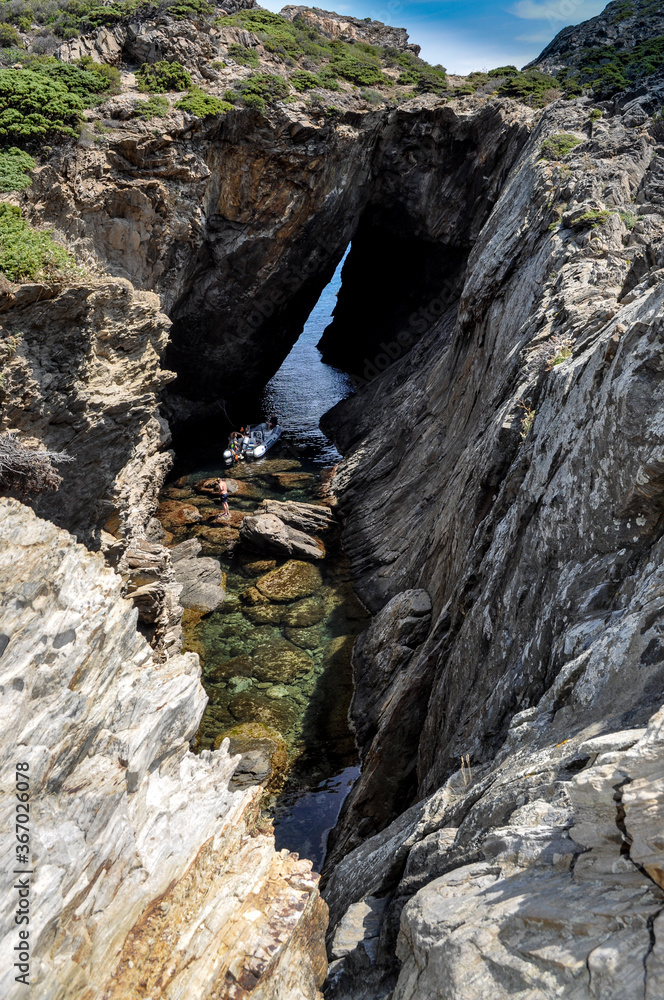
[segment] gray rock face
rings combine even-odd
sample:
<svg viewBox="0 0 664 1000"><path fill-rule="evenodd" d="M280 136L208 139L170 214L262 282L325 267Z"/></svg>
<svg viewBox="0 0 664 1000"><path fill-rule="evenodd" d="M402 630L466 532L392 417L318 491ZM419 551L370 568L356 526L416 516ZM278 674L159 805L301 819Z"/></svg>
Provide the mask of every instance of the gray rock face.
<svg viewBox="0 0 664 1000"><path fill-rule="evenodd" d="M170 322L161 311L157 295L135 291L127 280L106 278L93 278L72 287L17 286L17 296L0 318L0 338L18 337L18 347L5 367L0 393L0 430L14 428L52 450L65 452L74 460L61 466L63 481L57 493L44 495L33 502L38 513L72 532L87 543L97 545L103 528L123 538L141 534L156 509L159 489L172 462L169 428L158 413L158 392L175 376L161 368L160 359L166 344Z"/></svg>
<svg viewBox="0 0 664 1000"><path fill-rule="evenodd" d="M337 862L363 839L380 829L392 818L397 803L407 805L413 793L415 777L412 761L412 743L416 742L426 714L426 699L418 676L411 668L414 655L427 637L431 624L431 601L426 591L410 590L398 595L389 602L355 643L352 659L354 690L349 716L362 762L362 773L345 802L340 819L329 837L326 870L332 870ZM357 822L357 815L362 815L361 828Z"/></svg>
<svg viewBox="0 0 664 1000"><path fill-rule="evenodd" d="M253 826L262 787L232 791L229 785L239 758L229 756L227 740L218 751L193 755L188 749L206 704L197 656L189 653L158 662L136 628L136 612L121 594L122 579L104 564L103 555L86 551L75 539L14 500L0 500L0 680L3 703L2 763L13 784L16 761L27 764L30 789L30 993L39 998L65 996L70 1000L122 1000L144 994L175 1000L184 994L206 1000L231 995L239 979L268 1000L319 1000L318 985L326 973L323 943L325 916L310 863L274 849L274 839ZM0 935L0 993L8 1000L18 1000L27 989L13 978L17 925L5 920ZM13 915L17 901L14 851L0 859L2 912ZM6 790L0 805L4 829L16 823L16 798Z"/></svg>
<svg viewBox="0 0 664 1000"><path fill-rule="evenodd" d="M405 28L396 28L376 20L366 20L306 6L287 5L279 12L290 21L297 17L315 26L325 35L331 38L394 48L400 51L410 50L418 54L421 46L408 43L408 34Z"/></svg>
<svg viewBox="0 0 664 1000"><path fill-rule="evenodd" d="M335 1000L393 995L395 1000L631 997L658 996L664 981L657 933L664 910L661 848L652 835L664 809L662 727L664 684L662 643L662 332L664 328L664 204L659 181L663 149L633 105L588 128L588 106L581 102L546 108L474 245L461 298L410 354L329 415L346 454L335 478L346 542L363 601L377 611L408 588L424 588L431 597L433 626L408 663L412 687L378 708L378 727L395 719L380 747L401 770L388 783L368 766L337 834L340 850L353 848L330 872L326 891L333 927L350 907L370 897L388 899L373 963L356 981L335 961ZM565 130L583 140L562 164L541 159L542 140ZM415 773L412 795L404 804L393 790ZM375 802L381 802L384 827L376 832Z"/></svg>
<svg viewBox="0 0 664 1000"><path fill-rule="evenodd" d="M262 501L258 510L267 514L272 514L288 525L304 532L325 533L335 524L335 518L328 506L290 501L280 501L267 499Z"/></svg>
<svg viewBox="0 0 664 1000"><path fill-rule="evenodd" d="M622 55L648 39L653 39L664 34L664 12L659 4L644 0L629 0L628 4L620 0L613 0L600 15L573 26L564 28L530 65L534 65L546 72L556 71L562 67L575 67L584 60L584 50L596 48L613 47Z"/></svg>

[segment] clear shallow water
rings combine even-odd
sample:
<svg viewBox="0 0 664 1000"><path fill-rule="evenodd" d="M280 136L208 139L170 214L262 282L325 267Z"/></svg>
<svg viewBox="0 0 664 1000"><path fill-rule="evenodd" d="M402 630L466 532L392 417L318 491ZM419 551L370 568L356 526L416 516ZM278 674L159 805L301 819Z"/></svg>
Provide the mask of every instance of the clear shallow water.
<svg viewBox="0 0 664 1000"><path fill-rule="evenodd" d="M166 486L159 515L174 544L195 536L202 544L202 554L218 558L226 575L227 599L219 609L203 617L187 612L185 624L186 648L199 652L209 701L194 745L198 751L218 745L225 734L236 740L239 727L260 723L283 737L288 758L287 777L265 803L274 820L277 849L286 848L312 860L317 871L323 864L327 835L358 772L356 748L346 720L352 690L350 658L354 638L366 627L368 616L353 593L348 566L336 535L326 538L327 557L317 563L309 597L255 604L258 583L270 572L286 560L264 560L236 546L242 516L255 510L264 498L324 503L326 468L337 462L339 453L317 427L321 415L353 390L346 375L322 363L315 345L330 319L340 281L340 267L311 315L299 342L266 388L263 399L264 415L277 412L284 427L284 438L262 460L223 470L217 455ZM231 523L219 522L219 506L202 484L221 473L232 480L229 503L232 514ZM202 521L181 523L182 505L197 509Z"/></svg>

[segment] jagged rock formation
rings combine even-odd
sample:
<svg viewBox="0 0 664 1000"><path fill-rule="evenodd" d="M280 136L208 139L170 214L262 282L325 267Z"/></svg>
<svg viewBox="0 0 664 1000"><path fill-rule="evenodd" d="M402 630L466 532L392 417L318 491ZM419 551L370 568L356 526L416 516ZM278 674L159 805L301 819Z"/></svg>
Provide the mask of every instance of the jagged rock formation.
<svg viewBox="0 0 664 1000"><path fill-rule="evenodd" d="M0 315L0 335L4 344L13 343L13 350L4 364L0 395L0 430L14 429L55 451L66 451L74 461L60 466L63 482L58 492L40 498L34 503L38 513L76 534L82 541L99 546L103 529L125 537L141 532L156 509L158 491L172 462L169 428L158 413L158 394L175 375L163 369L160 362L167 341L170 324L154 294L135 290L127 280L99 277L69 285L25 284L16 286L13 298Z"/></svg>
<svg viewBox="0 0 664 1000"><path fill-rule="evenodd" d="M326 551L324 543L308 532L328 532L335 522L329 508L305 503L264 500L253 516L244 517L240 531L240 542L252 549L297 559L319 560L325 557Z"/></svg>
<svg viewBox="0 0 664 1000"><path fill-rule="evenodd" d="M614 48L623 54L648 41L664 37L664 12L660 4L651 0L613 0L601 14L577 25L564 28L531 64L547 72L555 72L562 68L577 68L587 56L587 50Z"/></svg>
<svg viewBox="0 0 664 1000"><path fill-rule="evenodd" d="M142 996L242 999L250 996L283 1000L315 1000L326 965L321 944L326 916L309 863L275 850L273 837L255 826L261 787L231 791L228 785L238 760L222 749L194 756L188 749L206 703L197 657L190 653L159 662L136 630L136 613L121 595L121 581L98 554L89 553L70 536L12 499L0 501L0 618L4 737L1 754L5 773L12 778L16 761L29 764L32 892L30 918L31 994L41 997L60 995L72 1000L122 1000ZM0 943L2 996L10 1000L24 995L25 986L14 981L13 950L18 940L12 916L18 899L13 883L14 851L3 855L2 909L8 917ZM5 828L13 827L16 802L8 784L1 806Z"/></svg>
<svg viewBox="0 0 664 1000"><path fill-rule="evenodd" d="M203 119L172 109L158 129L132 118L134 98L123 94L89 116L110 131L58 148L22 199L32 220L53 223L112 276L69 289L23 286L1 296L9 331L25 336L5 381L6 424L79 458L60 494L39 502L38 510L102 549L121 571L154 655L135 633L136 614L120 601L120 580L54 529L9 503L5 519L13 552L36 532L24 591L50 624L49 586L58 593L39 678L30 688L34 632L19 630L11 609L3 663L17 663L12 698L54 698L55 727L83 689L82 713L48 742L62 753L36 781L54 821L65 823L60 791L86 790L76 837L82 853L53 857L64 895L41 894L58 913L54 938L48 912L39 926L40 983L123 1000L141 988L174 998L181 986L196 996L314 998L322 967L323 912L306 866L274 853L270 839L252 829L253 793L227 789L233 764L223 754L193 760L184 747L203 705L195 661L177 656L176 597L188 586L191 606L221 589L213 567L192 565L191 547L170 557L152 534L155 497L167 464L168 432L157 413L168 312L174 321L166 364L181 376L167 407L179 421L261 381L276 368L352 237L338 309L322 347L369 386L328 418L346 456L336 478L347 547L363 599L378 617L356 648L353 720L365 767L330 842L327 895L331 910L329 1000L417 1000L523 996L650 1000L662 993L662 700L662 356L664 155L658 84L602 104L603 118L586 98L540 111L508 100L418 98L395 110L350 110L327 121L295 105ZM260 48L236 29L174 31L169 20L140 24L115 44L138 59L184 58L202 80L222 42ZM563 34L540 65L564 66L571 44L638 37L631 15ZM263 577L251 599L310 594L321 584L316 566L295 562ZM87 804L102 787L94 806L122 840L114 869ZM353 20L313 12L330 33L362 30ZM113 61L112 41L98 37L90 52ZM94 620L120 659L99 654ZM302 532L301 512L284 511L279 523ZM76 880L86 865L106 873L80 887ZM198 828L180 817L195 802L202 818Z"/></svg>
<svg viewBox="0 0 664 1000"><path fill-rule="evenodd" d="M654 833L663 816L661 710L664 694L662 665L661 342L664 318L664 231L661 175L664 153L649 114L652 92L613 105L600 121L591 121L585 101L545 109L471 252L461 296L413 351L328 418L346 455L336 478L346 542L364 600L376 611L410 587L426 590L434 607L430 632L407 658L403 682L370 709L371 726L357 731L370 766L350 794L328 863L331 927L355 904L383 907L379 930L372 920L366 942L360 930L333 967L327 995L331 998L422 998L656 996L662 990L661 915L664 910L661 842ZM541 159L543 139L566 132L581 141L562 161ZM363 682L371 690L372 668L367 662Z"/></svg>
<svg viewBox="0 0 664 1000"><path fill-rule="evenodd" d="M325 35L333 39L340 39L344 41L358 41L374 45L388 46L399 51L411 51L419 55L420 45L409 43L407 29L393 27L371 19L361 19L315 8L287 4L280 12L283 17L292 20L299 15L304 21L315 26Z"/></svg>

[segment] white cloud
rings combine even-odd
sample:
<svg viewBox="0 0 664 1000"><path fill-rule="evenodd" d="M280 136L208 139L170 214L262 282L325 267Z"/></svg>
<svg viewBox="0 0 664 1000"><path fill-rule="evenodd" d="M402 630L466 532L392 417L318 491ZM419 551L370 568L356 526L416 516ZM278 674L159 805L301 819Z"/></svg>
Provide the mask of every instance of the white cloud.
<svg viewBox="0 0 664 1000"><path fill-rule="evenodd" d="M510 12L521 19L554 21L569 24L575 24L601 13L605 6L605 2L594 0L546 0L542 3L537 0L519 0L510 8Z"/></svg>

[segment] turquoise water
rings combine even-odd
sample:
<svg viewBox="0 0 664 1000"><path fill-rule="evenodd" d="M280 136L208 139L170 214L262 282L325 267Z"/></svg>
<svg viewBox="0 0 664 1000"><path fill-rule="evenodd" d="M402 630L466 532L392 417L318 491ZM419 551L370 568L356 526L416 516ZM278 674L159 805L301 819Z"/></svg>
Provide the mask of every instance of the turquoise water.
<svg viewBox="0 0 664 1000"><path fill-rule="evenodd" d="M327 551L326 559L294 568L307 595L292 598L281 594L266 599L261 590L267 576L287 562L250 554L238 545L238 532L243 516L255 510L264 498L326 504L326 483L340 455L317 426L322 414L353 390L347 375L322 363L316 345L329 321L340 282L340 267L310 316L298 343L266 388L262 400L263 414L277 413L284 429L283 439L261 461L241 463L225 473L217 454L169 484L163 491L160 517L174 544L195 536L202 544L202 554L218 558L226 575L226 602L212 614L185 613L185 647L199 653L209 700L194 746L199 750L216 747L226 734L236 741L262 735L277 740L289 762L282 781L268 789L265 806L273 819L277 848L286 848L312 860L317 871L322 866L327 835L358 772L356 748L346 720L352 689L350 659L354 638L366 627L368 615L352 591L349 569L336 530L323 538ZM205 482L223 471L229 482L231 523L219 520L219 507ZM201 519L187 522L180 516L186 507Z"/></svg>

